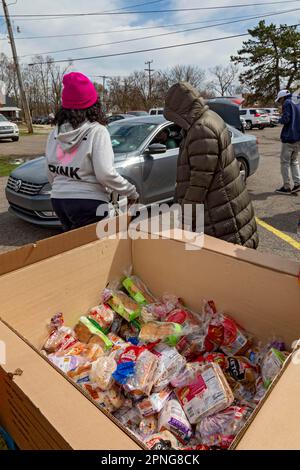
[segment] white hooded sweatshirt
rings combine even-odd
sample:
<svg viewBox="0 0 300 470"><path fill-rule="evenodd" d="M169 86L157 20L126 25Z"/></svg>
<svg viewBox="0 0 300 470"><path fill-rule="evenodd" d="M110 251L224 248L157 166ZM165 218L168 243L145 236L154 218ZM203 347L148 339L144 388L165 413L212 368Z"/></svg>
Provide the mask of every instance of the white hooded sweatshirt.
<svg viewBox="0 0 300 470"><path fill-rule="evenodd" d="M46 151L48 178L52 186L51 198L85 199L100 200L106 202L110 201L112 190L133 200L138 197L135 187L119 174L114 167L114 155L111 143L110 135L106 127L98 123L91 123L86 120L80 127L75 129L68 123L54 129L48 139Z"/></svg>

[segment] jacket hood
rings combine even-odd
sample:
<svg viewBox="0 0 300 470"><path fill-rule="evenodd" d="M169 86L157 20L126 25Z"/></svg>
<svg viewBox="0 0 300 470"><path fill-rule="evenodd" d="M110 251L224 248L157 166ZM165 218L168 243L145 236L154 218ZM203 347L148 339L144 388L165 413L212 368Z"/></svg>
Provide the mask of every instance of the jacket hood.
<svg viewBox="0 0 300 470"><path fill-rule="evenodd" d="M171 87L168 92L165 102L164 115L166 119L173 122L187 131L192 125L209 107L205 103L199 92L187 82L179 82Z"/></svg>
<svg viewBox="0 0 300 470"><path fill-rule="evenodd" d="M79 146L83 139L83 138L87 136L91 130L98 126L98 123L93 123L86 121L79 127L75 129L69 123L65 123L61 126L56 128L54 137L56 138L63 150L67 152Z"/></svg>

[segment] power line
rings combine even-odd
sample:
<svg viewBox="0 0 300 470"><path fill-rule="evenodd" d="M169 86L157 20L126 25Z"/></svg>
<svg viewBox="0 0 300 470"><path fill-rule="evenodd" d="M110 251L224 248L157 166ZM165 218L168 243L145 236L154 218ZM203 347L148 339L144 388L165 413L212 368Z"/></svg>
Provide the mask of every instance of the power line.
<svg viewBox="0 0 300 470"><path fill-rule="evenodd" d="M213 23L215 21L220 22L224 19L209 19L211 20L206 20L180 23L163 25L157 26L143 27L124 29L104 31L99 32L79 33L68 34L50 35L41 36L19 37L15 39L19 41L24 40L46 39L51 38L71 37L88 36L107 34L128 32L146 30L158 29L176 27L181 26L185 26L199 24ZM230 17L226 20L244 19L248 19L248 16L242 16L236 17ZM278 14L275 11L274 14ZM1 40L5 40L3 37ZM270 13L268 12L266 15Z"/></svg>
<svg viewBox="0 0 300 470"><path fill-rule="evenodd" d="M281 4L296 3L300 0L278 0L276 1L272 1L256 3L246 4L242 4L219 6L201 7L178 9L144 10L146 11L126 11L112 12L114 11L107 12L70 13L54 14L21 14L11 15L12 17L17 18L45 18L52 19L63 18L78 17L99 16L122 15L151 14L156 13L160 14L165 13L188 12L195 11L204 11L223 10L235 8L258 7L266 5L274 5Z"/></svg>
<svg viewBox="0 0 300 470"><path fill-rule="evenodd" d="M147 5L160 3L166 1L164 0L155 0L153 1L144 2L142 3L133 5L129 5L125 7L120 8L112 10L111 11L111 12L115 12L125 10L128 8L132 8L141 7Z"/></svg>
<svg viewBox="0 0 300 470"><path fill-rule="evenodd" d="M49 51L37 53L33 53L20 56L22 58L31 57L35 55L44 55L81 50L89 49L92 48L125 43L161 37L177 34L196 31L207 29L214 27L228 25L241 22L239 21L248 21L259 18L262 18L280 15L297 11L300 11L300 8L296 9L286 10L279 12L270 13L263 15L258 15L249 17L245 17L244 20L238 19L231 21L227 21L222 23L212 24L212 25L193 28L183 30L157 34L157 35L146 36L111 42L98 44L93 45L70 48L59 50Z"/></svg>
<svg viewBox="0 0 300 470"><path fill-rule="evenodd" d="M249 36L249 32L245 33L234 35L197 41L191 42L158 47L154 48L123 52L117 53L94 56L75 58L53 60L49 63L58 63L71 62L104 58L116 57L150 52L162 50L172 49L180 47L190 46L195 45L220 41L230 39L242 37ZM46 64L48 62L38 62L34 63L27 64L30 66ZM299 24L287 25L287 27L295 27L300 26L300 22Z"/></svg>

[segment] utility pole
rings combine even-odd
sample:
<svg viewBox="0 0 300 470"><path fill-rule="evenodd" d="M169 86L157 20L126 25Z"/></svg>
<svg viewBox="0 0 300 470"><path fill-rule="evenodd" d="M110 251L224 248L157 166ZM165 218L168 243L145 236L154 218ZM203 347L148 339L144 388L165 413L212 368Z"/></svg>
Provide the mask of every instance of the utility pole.
<svg viewBox="0 0 300 470"><path fill-rule="evenodd" d="M147 61L146 60L145 65L149 66L145 69L144 70L148 73L149 79L149 86L148 97L149 101L151 100L152 90L152 84L151 75L153 71L154 73L154 69L151 69L151 65L153 62L153 60L149 61Z"/></svg>
<svg viewBox="0 0 300 470"><path fill-rule="evenodd" d="M102 105L105 106L105 90L106 80L110 78L110 76L102 75L96 75L92 77L98 78L102 78L102 90L101 97Z"/></svg>
<svg viewBox="0 0 300 470"><path fill-rule="evenodd" d="M2 0L3 7L8 33L12 51L13 58L17 75L22 103L24 111L25 119L27 126L29 135L33 133L32 119L26 95L24 88L22 76L19 63L13 32L8 9L6 2L6 0Z"/></svg>

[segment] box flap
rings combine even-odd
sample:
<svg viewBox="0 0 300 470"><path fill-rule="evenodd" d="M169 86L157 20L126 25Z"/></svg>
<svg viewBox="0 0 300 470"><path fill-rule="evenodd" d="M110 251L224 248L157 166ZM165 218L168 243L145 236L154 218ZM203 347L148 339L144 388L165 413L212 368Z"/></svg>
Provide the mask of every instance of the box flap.
<svg viewBox="0 0 300 470"><path fill-rule="evenodd" d="M51 426L52 432L56 431L57 448L62 448L57 436L63 436L65 442L72 448L78 450L91 449L102 450L112 449L135 450L141 449L138 445L79 391L29 346L0 321L0 340L6 344L6 364L1 367L7 373L11 373L18 369L22 370L22 375L13 377L14 383L25 396L29 398L34 407L35 411L40 413ZM1 409L0 416L5 414L5 410Z"/></svg>
<svg viewBox="0 0 300 470"><path fill-rule="evenodd" d="M300 337L299 310L300 288L297 278L293 273L289 274L280 271L281 265L276 270L261 263L254 264L250 262L252 253L260 259L260 255L253 250L247 250L246 259L228 254L227 243L222 242L215 244L213 239L207 239L205 247L201 250L189 251L185 249L185 242L164 239L152 240L140 240L133 241L133 260L134 270L157 295L161 295L167 292L182 297L186 304L196 311L201 311L203 300L214 299L220 310L230 314L249 331L263 340L268 340L271 334L281 335L289 346Z"/></svg>
<svg viewBox="0 0 300 470"><path fill-rule="evenodd" d="M45 259L52 257L81 246L98 240L98 235L105 232L107 227L118 232L120 227L123 229L127 227L128 220L127 216L123 216L110 219L109 223L105 220L98 224L94 224L68 232L59 234L58 235L29 244L15 250L0 254L0 275L2 275L30 265ZM101 225L101 231L99 228Z"/></svg>

